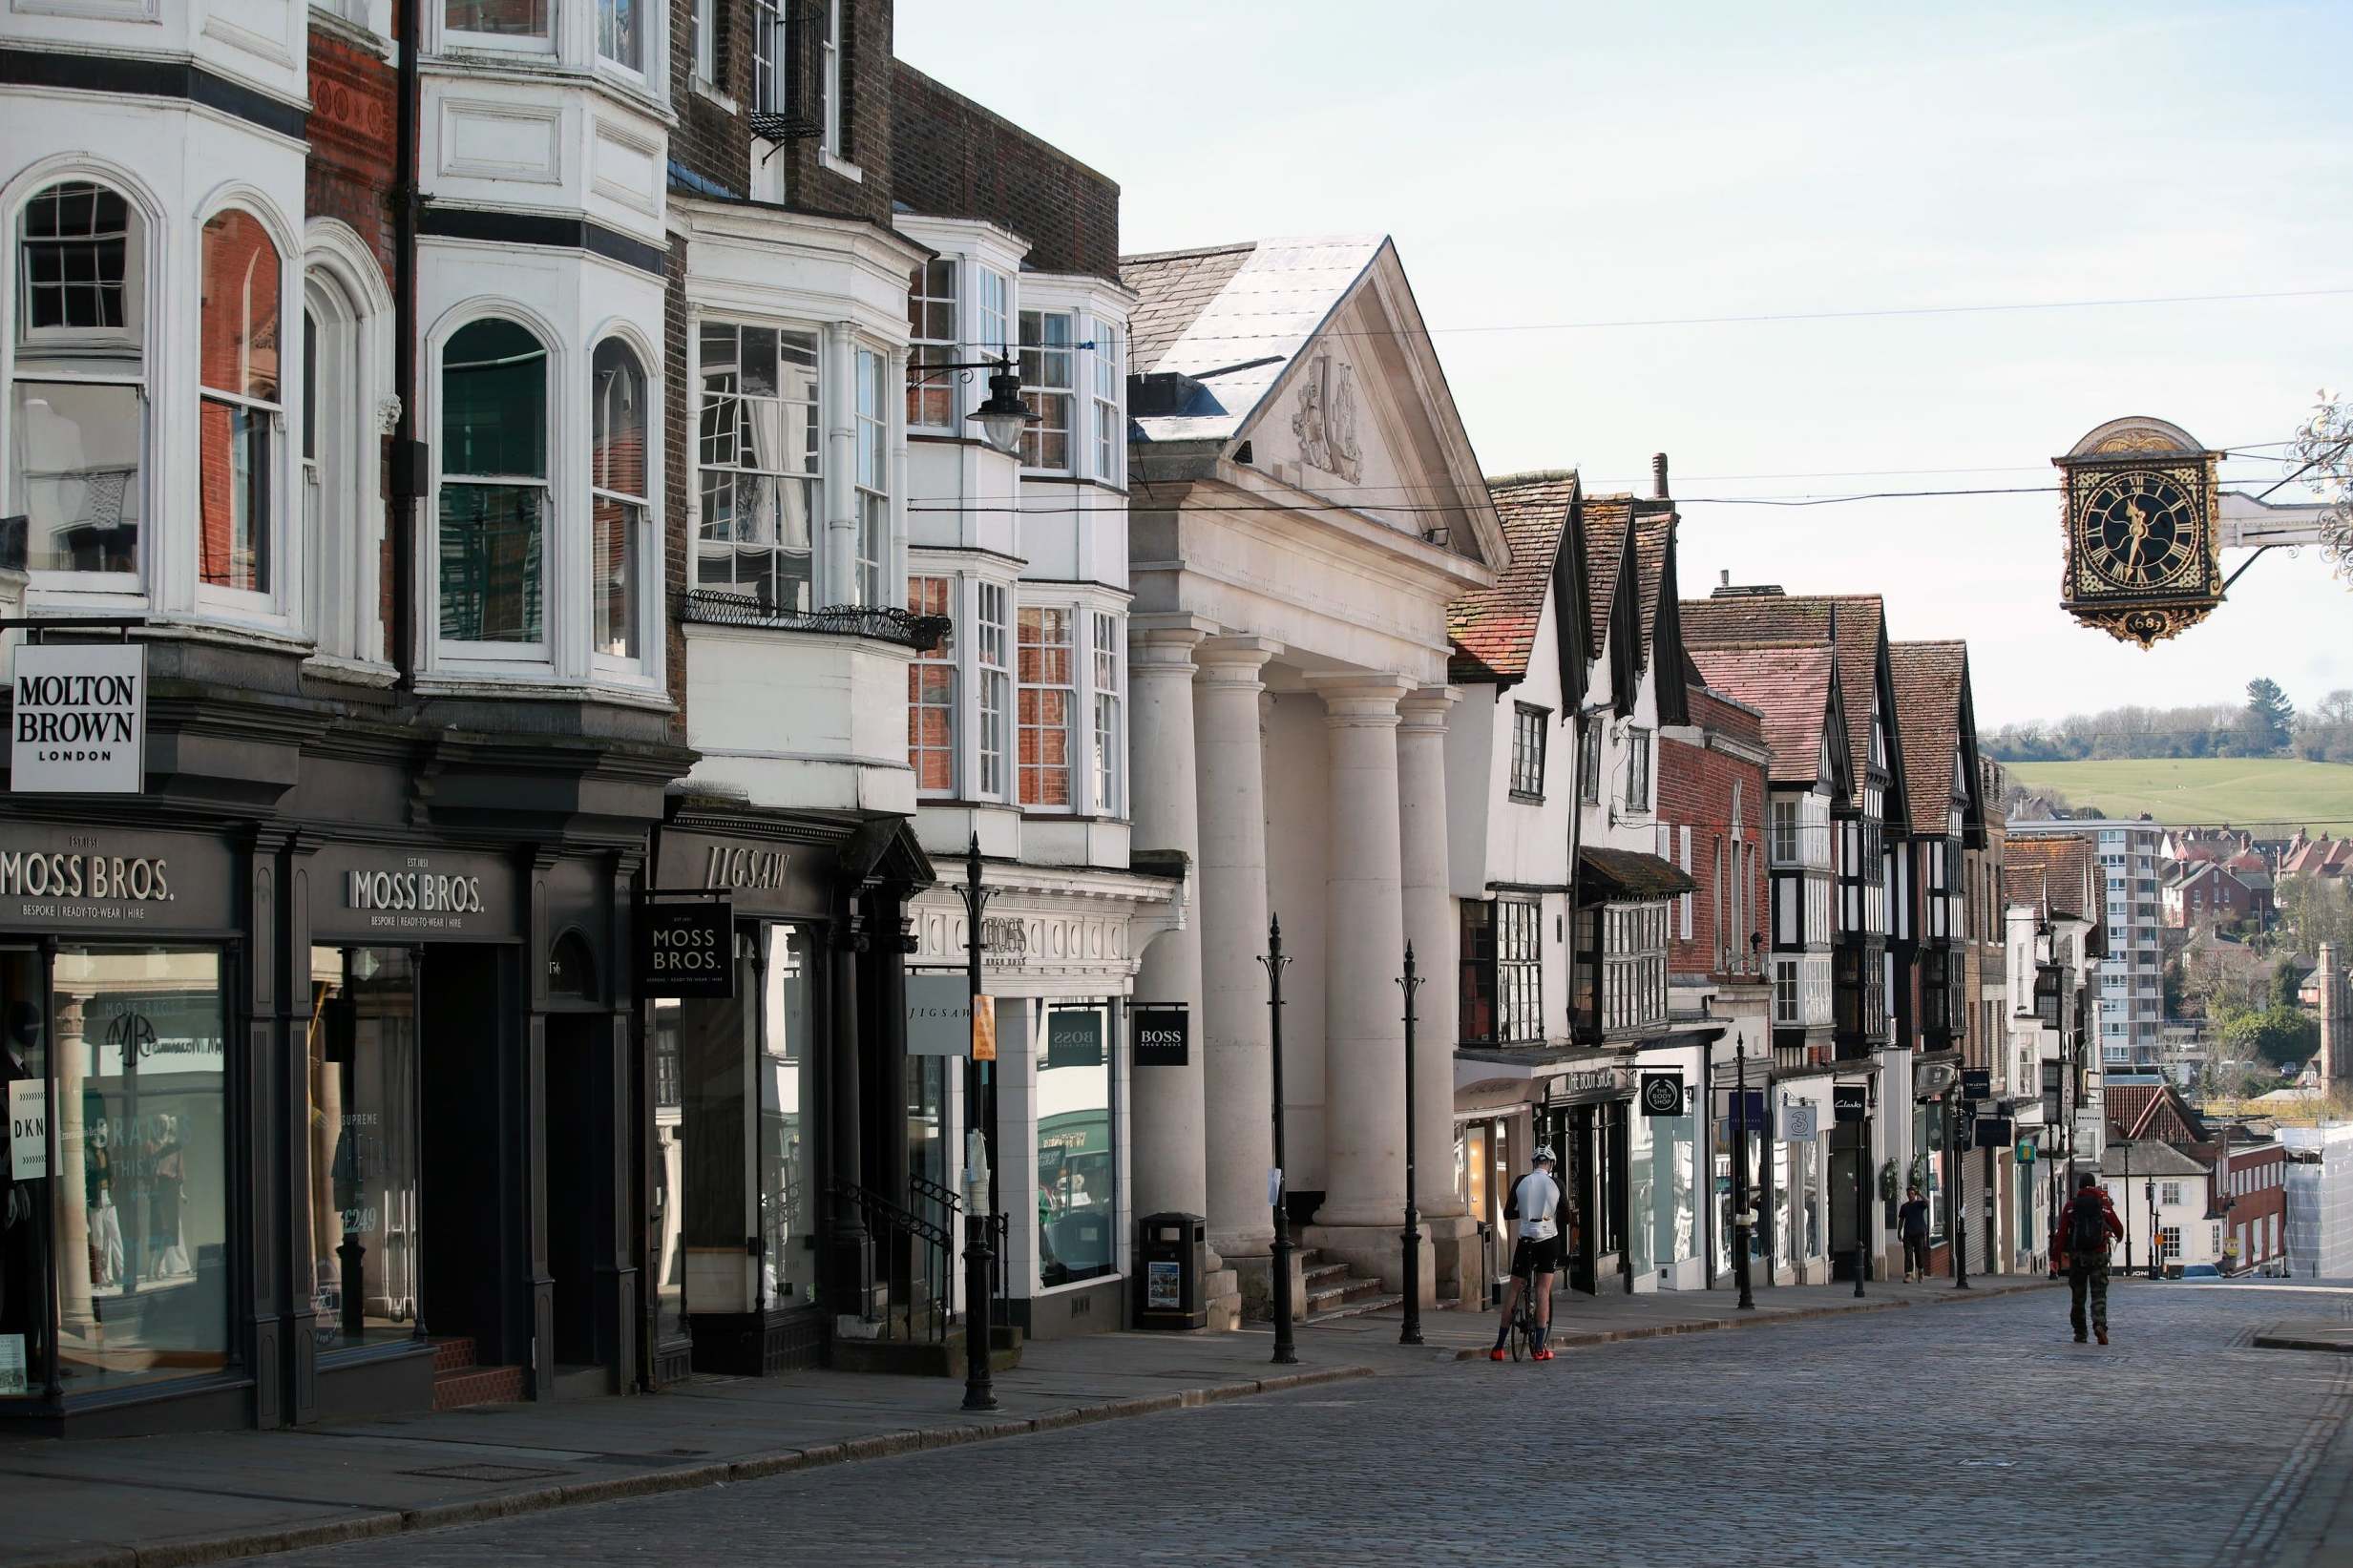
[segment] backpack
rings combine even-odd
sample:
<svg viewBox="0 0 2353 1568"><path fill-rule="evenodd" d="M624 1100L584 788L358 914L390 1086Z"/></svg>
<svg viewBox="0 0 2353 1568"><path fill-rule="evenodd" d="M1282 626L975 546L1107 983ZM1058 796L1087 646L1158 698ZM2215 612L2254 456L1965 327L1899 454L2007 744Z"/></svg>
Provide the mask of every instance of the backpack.
<svg viewBox="0 0 2353 1568"><path fill-rule="evenodd" d="M2069 1211L2068 1250L2070 1256L2089 1260L2105 1254L2110 1246L2105 1206L2096 1196L2087 1192L2078 1194Z"/></svg>

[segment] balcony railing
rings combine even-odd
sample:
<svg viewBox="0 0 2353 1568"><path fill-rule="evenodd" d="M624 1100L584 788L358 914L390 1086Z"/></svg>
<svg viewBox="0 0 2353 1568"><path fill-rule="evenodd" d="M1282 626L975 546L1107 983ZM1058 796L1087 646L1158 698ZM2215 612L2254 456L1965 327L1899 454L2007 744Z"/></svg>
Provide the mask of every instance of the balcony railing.
<svg viewBox="0 0 2353 1568"><path fill-rule="evenodd" d="M917 615L899 607L837 606L807 611L790 610L754 596L696 588L683 593L682 620L705 624L758 627L870 638L927 651L938 646L953 626L949 617Z"/></svg>

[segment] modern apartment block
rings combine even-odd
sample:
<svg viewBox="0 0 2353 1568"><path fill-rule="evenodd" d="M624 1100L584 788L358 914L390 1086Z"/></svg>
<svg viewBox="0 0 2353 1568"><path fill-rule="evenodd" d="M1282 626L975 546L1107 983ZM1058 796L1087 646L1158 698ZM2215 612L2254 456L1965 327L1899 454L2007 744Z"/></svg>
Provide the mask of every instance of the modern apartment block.
<svg viewBox="0 0 2353 1568"><path fill-rule="evenodd" d="M2158 874L2164 830L2153 822L2088 819L2011 823L2011 837L2068 835L2091 839L2107 879L2106 924L2109 956L2099 978L2098 1035L2101 1067L2109 1071L2157 1072L2163 1018L2162 955L2160 946L2162 911Z"/></svg>

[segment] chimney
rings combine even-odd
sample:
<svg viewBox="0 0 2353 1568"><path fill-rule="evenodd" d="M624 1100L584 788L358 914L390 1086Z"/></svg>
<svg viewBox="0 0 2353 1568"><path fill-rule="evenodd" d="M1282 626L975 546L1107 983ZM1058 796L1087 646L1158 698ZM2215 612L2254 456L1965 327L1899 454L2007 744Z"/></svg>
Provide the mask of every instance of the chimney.
<svg viewBox="0 0 2353 1568"><path fill-rule="evenodd" d="M1729 569L1720 569L1719 586L1726 588L1731 587L1731 576Z"/></svg>
<svg viewBox="0 0 2353 1568"><path fill-rule="evenodd" d="M2353 1028L2353 1017L2347 1017L2346 984L2339 966L2339 949L2332 943L2321 943L2318 951L2318 970L2320 1020L2320 1046L2317 1055L2321 1094L2326 1098L2344 1064L2342 1056L2353 1044L2343 1037L2348 1028Z"/></svg>
<svg viewBox="0 0 2353 1568"><path fill-rule="evenodd" d="M1651 461L1654 498L1665 499L1670 497L1668 453L1654 453Z"/></svg>

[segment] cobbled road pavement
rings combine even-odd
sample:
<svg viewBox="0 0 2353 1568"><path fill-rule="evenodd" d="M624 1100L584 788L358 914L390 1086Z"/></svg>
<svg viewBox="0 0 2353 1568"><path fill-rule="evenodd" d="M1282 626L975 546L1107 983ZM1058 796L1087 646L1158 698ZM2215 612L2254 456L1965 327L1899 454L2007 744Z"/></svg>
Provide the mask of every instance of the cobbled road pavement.
<svg viewBox="0 0 2353 1568"><path fill-rule="evenodd" d="M1649 1340L1570 1352L1546 1365L1437 1362L1365 1380L681 1495L563 1510L480 1526L335 1547L268 1560L311 1565L843 1564L862 1568L975 1564L1678 1564L2237 1565L2280 1561L2297 1509L2353 1450L2334 1441L2353 1402L2353 1357L2251 1347L2254 1331L2274 1321L2353 1315L2353 1293L2137 1284L2114 1289L2111 1348L2071 1344L2063 1291Z"/></svg>

